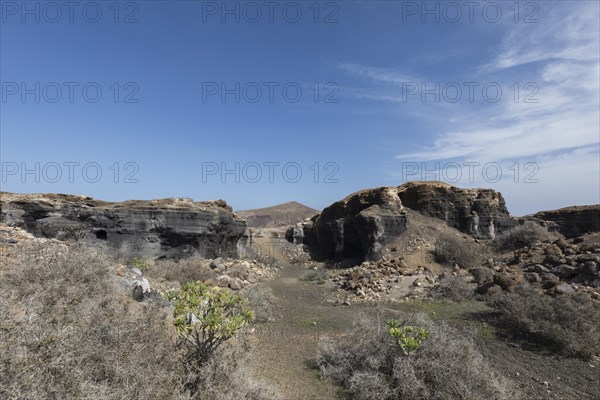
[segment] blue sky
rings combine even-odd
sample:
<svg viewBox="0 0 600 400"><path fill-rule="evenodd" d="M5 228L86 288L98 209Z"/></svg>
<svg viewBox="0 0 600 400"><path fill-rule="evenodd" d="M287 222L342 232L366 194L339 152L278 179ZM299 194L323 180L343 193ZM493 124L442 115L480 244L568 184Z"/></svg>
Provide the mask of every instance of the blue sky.
<svg viewBox="0 0 600 400"><path fill-rule="evenodd" d="M570 205L600 203L600 7L597 1L496 2L480 1L471 11L461 2L338 1L254 2L152 1L82 1L70 11L62 2L1 2L0 46L2 190L27 193L50 192L85 194L108 200L191 196L194 200L224 199L236 209L255 208L295 200L320 209L356 190L385 185L398 185L408 180L446 180L460 187L489 187L503 192L511 212L518 215Z"/></svg>

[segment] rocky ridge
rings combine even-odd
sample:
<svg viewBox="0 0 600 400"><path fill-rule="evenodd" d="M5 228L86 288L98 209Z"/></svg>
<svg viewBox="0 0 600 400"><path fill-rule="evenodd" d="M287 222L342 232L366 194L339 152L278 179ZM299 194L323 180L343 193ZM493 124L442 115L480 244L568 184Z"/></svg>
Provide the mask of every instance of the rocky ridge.
<svg viewBox="0 0 600 400"><path fill-rule="evenodd" d="M567 238L573 238L591 232L600 232L600 204L595 205L566 207L556 210L542 211L535 214L531 217L541 220L549 222L555 225L557 230Z"/></svg>
<svg viewBox="0 0 600 400"><path fill-rule="evenodd" d="M174 198L155 200L134 200L122 202L108 202L94 199L90 197L58 194L39 194L31 195L0 192L0 223L23 228L35 236L65 240L85 239L107 241L118 251L126 251L143 255L148 258L171 257L175 258L196 255L207 258L226 257L235 257L237 241L243 236L245 229L245 221L236 217L229 206L223 200L202 202L196 202L186 198Z"/></svg>

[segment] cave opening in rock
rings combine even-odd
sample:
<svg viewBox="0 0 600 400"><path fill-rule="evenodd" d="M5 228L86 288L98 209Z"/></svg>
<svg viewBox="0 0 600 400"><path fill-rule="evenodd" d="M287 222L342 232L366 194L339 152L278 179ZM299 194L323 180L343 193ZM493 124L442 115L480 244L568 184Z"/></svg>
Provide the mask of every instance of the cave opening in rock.
<svg viewBox="0 0 600 400"><path fill-rule="evenodd" d="M103 230L99 230L95 232L95 234L96 238L102 240L107 240L107 232Z"/></svg>

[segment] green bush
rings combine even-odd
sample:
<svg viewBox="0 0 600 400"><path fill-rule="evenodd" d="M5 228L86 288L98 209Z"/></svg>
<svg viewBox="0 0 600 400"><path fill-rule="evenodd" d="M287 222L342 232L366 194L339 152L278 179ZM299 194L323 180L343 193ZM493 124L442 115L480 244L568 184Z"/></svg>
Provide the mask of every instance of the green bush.
<svg viewBox="0 0 600 400"><path fill-rule="evenodd" d="M131 260L131 264L134 268L138 268L142 272L149 268L149 263L141 258L135 257Z"/></svg>
<svg viewBox="0 0 600 400"><path fill-rule="evenodd" d="M246 300L239 295L230 293L227 289L209 286L200 282L188 282L178 291L169 294L173 308L174 324L183 343L191 346L190 354L199 365L205 363L224 342L233 337L239 330L252 321L254 315Z"/></svg>
<svg viewBox="0 0 600 400"><path fill-rule="evenodd" d="M401 320L393 319L386 322L389 328L388 331L389 335L395 339L396 343L405 355L409 355L420 348L423 341L428 338L430 332L426 329L421 327L416 327L409 325L405 325Z"/></svg>

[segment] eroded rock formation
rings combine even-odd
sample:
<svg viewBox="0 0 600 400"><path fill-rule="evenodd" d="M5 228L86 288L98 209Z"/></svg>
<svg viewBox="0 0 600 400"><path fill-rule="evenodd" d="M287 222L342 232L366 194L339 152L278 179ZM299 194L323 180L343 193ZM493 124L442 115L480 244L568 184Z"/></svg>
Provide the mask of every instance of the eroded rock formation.
<svg viewBox="0 0 600 400"><path fill-rule="evenodd" d="M444 220L450 226L481 239L492 239L497 233L505 231L513 227L517 224L516 220L510 216L504 198L500 193L490 189L461 189L442 182L410 182L398 187L399 195L404 206L429 216Z"/></svg>
<svg viewBox="0 0 600 400"><path fill-rule="evenodd" d="M286 236L296 242L300 237L310 249L313 256L323 259L351 259L376 260L382 257L386 245L394 240L405 231L409 220L405 208L411 209L427 216L443 220L450 226L481 239L491 239L498 233L509 229L519 222L510 216L501 194L490 189L462 189L440 182L411 182L397 187L384 187L359 191L328 207L301 227L293 227Z"/></svg>
<svg viewBox="0 0 600 400"><path fill-rule="evenodd" d="M142 254L146 257L183 257L191 255L199 255L207 258L224 257L235 257L237 240L245 233L245 221L236 217L229 206L223 201L194 202L190 199L177 198L142 201L135 200L115 203L96 200L90 197L58 194L43 194L29 195L0 192L0 222L25 229L36 236L63 239L85 238L89 240L105 240L112 244L120 251Z"/></svg>
<svg viewBox="0 0 600 400"><path fill-rule="evenodd" d="M600 204L595 205L583 206L575 206L563 208L556 210L538 212L532 217L556 224L558 231L568 238L576 237L586 233L600 232Z"/></svg>
<svg viewBox="0 0 600 400"><path fill-rule="evenodd" d="M406 228L407 218L396 188L383 188L364 190L353 194L339 201L324 209L322 213L312 218L311 223L304 225L304 243L310 247L312 254L318 258L331 259L379 259L384 247L389 240L401 234Z"/></svg>

